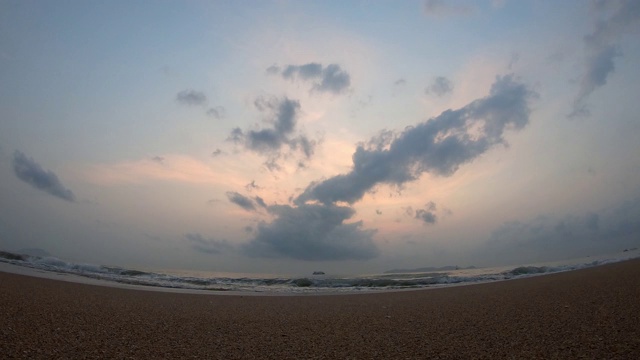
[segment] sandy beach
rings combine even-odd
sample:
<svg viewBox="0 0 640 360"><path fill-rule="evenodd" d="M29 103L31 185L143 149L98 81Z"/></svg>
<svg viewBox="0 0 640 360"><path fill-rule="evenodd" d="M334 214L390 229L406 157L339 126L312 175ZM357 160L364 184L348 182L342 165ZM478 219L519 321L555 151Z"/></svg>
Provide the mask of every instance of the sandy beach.
<svg viewBox="0 0 640 360"><path fill-rule="evenodd" d="M155 358L250 359L499 359L575 359L632 359L640 357L640 259L586 269L517 280L440 289L374 294L311 296L225 296L153 292L88 285L4 273L0 273L0 350L3 358L107 358L134 359Z"/></svg>

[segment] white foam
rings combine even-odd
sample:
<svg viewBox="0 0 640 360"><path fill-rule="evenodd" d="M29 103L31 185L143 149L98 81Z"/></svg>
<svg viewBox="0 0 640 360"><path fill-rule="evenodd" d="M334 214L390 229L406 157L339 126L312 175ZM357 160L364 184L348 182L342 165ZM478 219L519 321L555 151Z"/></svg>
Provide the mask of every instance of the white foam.
<svg viewBox="0 0 640 360"><path fill-rule="evenodd" d="M426 288L469 284L512 279L578 269L640 257L640 250L632 249L619 253L561 261L500 267L456 270L431 273L395 274L337 277L328 275L293 278L281 277L244 276L236 278L225 276L200 274L196 276L182 272L170 273L136 270L82 263L72 263L53 257L24 257L20 260L0 257L1 271L97 285L160 291L226 294L279 294L283 295L363 292Z"/></svg>

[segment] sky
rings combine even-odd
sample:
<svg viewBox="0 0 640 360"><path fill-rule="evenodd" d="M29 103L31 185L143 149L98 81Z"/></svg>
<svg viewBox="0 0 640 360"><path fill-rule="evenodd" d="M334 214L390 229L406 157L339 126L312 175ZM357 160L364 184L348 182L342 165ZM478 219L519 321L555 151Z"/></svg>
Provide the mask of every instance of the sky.
<svg viewBox="0 0 640 360"><path fill-rule="evenodd" d="M613 252L640 245L640 71L640 1L498 1L128 1L0 1L0 250L38 248L69 261L144 268L280 274L295 274L321 270L331 273L375 273L394 268L454 265L494 266L557 260Z"/></svg>

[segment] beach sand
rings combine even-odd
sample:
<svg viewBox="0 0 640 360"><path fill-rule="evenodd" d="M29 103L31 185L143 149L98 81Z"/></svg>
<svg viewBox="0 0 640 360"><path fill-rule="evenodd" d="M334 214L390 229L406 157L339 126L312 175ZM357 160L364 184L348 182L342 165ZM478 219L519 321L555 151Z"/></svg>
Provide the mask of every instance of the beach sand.
<svg viewBox="0 0 640 360"><path fill-rule="evenodd" d="M88 285L4 273L0 273L0 358L101 358L142 359L146 358L259 359L529 359L640 359L640 259L623 262L575 271L501 282L438 289L370 294L310 296L225 296L153 292Z"/></svg>

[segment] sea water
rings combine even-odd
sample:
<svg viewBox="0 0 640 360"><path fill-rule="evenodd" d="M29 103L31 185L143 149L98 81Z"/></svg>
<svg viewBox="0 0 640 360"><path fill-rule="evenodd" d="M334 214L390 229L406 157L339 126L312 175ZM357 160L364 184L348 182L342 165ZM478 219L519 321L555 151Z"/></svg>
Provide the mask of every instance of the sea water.
<svg viewBox="0 0 640 360"><path fill-rule="evenodd" d="M390 291L409 289L419 289L505 280L580 269L640 257L640 249L634 248L610 254L552 262L494 267L449 270L426 272L412 272L341 276L329 274L302 276L283 276L264 274L221 273L180 270L143 270L101 265L69 262L53 257L43 257L24 255L0 251L0 271L10 272L56 279L101 285L165 291L247 294L321 294Z"/></svg>

